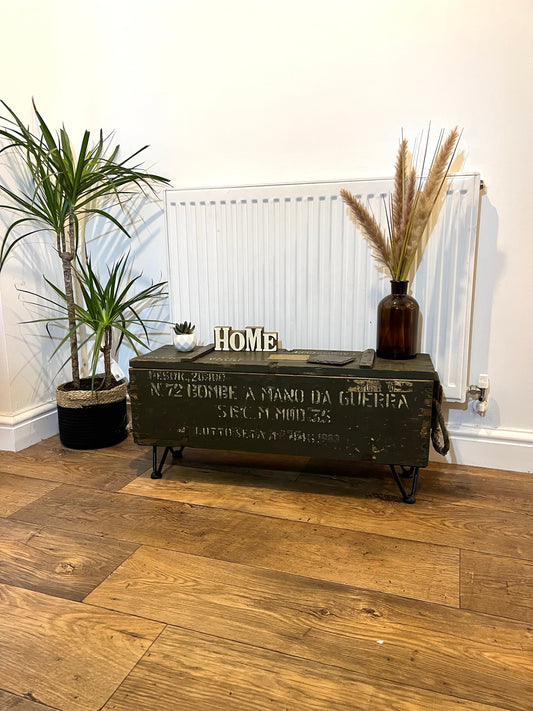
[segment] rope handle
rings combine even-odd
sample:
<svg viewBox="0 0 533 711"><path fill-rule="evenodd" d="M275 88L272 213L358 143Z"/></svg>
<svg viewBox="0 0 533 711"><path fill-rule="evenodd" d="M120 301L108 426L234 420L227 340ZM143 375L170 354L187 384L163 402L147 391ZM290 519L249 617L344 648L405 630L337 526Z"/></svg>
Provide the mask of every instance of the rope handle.
<svg viewBox="0 0 533 711"><path fill-rule="evenodd" d="M431 440L435 451L444 456L448 453L450 445L449 435L442 411L443 389L438 381L435 385L432 408L431 429Z"/></svg>

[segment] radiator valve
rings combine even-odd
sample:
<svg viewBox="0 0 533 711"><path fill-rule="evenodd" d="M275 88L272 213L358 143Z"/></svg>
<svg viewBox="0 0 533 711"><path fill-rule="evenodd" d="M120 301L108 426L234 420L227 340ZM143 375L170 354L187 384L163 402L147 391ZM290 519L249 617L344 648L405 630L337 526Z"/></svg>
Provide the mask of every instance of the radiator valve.
<svg viewBox="0 0 533 711"><path fill-rule="evenodd" d="M469 388L469 394L474 397L473 408L480 416L485 416L488 406L489 378L487 374L480 374L477 385L471 385Z"/></svg>

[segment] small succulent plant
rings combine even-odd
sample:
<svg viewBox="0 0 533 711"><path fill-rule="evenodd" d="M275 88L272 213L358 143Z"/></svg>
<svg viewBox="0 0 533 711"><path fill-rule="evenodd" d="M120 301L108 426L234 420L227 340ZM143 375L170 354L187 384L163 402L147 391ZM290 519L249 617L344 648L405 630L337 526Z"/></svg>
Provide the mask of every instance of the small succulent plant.
<svg viewBox="0 0 533 711"><path fill-rule="evenodd" d="M174 330L176 334L193 334L195 327L191 322L186 322L180 323L176 323L174 326Z"/></svg>

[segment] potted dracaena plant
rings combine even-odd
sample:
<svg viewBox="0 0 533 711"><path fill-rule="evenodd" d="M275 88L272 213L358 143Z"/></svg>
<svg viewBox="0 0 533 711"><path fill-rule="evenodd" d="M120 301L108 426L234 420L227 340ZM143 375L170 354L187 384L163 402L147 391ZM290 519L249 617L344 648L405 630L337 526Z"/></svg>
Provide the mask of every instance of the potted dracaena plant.
<svg viewBox="0 0 533 711"><path fill-rule="evenodd" d="M117 418L123 423L126 404L125 383L118 383L106 373L98 379L94 371L100 347L106 363L111 332L103 319L97 327L91 311L97 302L121 283L124 289L114 293L116 318L112 326L123 325L122 336L132 344L137 342L128 328L128 336L123 328L133 312L138 316L137 323L147 332L135 306L139 301L131 301L130 283L125 294L123 281L126 271L126 260L120 260L112 267L106 284L100 283L91 265L83 265L84 250L80 250L81 238L81 222L97 217L106 221L116 228L119 234L130 236L127 219L120 219L117 214L126 216L126 203L135 196L155 192L156 186L168 183L167 179L148 172L134 160L147 146L122 160L119 156L119 145L113 145L113 134L104 137L102 130L94 141L88 131L84 131L78 150L74 150L68 131L63 127L54 135L33 103L37 127L35 132L29 129L8 105L1 101L7 113L0 128L1 152L14 153L28 172L28 184L12 187L0 183L0 189L8 199L2 208L13 212L15 217L0 243L0 271L4 266L11 252L20 241L37 232L45 232L51 235L53 247L62 265L63 288L51 286L62 303L66 325L71 371L71 380L57 387L56 396L62 399L65 392L69 393L69 402L58 406L61 441L67 446L78 446L75 434L85 428L79 414L89 413L92 406L103 407L119 403ZM81 378L79 359L80 344L79 330L82 323L94 333L97 346L93 351L91 378ZM85 438L82 448L92 448L112 444L125 436L125 428L107 421L104 429L115 432L113 438L99 432ZM139 299L157 295L160 284L137 295ZM81 303L77 303L75 292L76 282L82 293ZM106 418L102 415L91 420L103 422ZM81 402L74 405L77 393Z"/></svg>
<svg viewBox="0 0 533 711"><path fill-rule="evenodd" d="M409 278L413 276L417 265L416 260L431 230L431 221L436 212L448 180L459 138L458 128L454 128L447 136L440 135L426 175L424 166L428 153L429 131L419 175L412 159L407 140L403 139L400 144L395 167L394 185L390 204L385 203L386 230L379 224L369 208L346 189L341 189L341 196L348 209L348 215L359 228L368 242L379 265L389 272L391 279L391 293L378 304L377 323L377 355L392 359L407 359L416 356L419 308L415 299L407 293Z"/></svg>
<svg viewBox="0 0 533 711"><path fill-rule="evenodd" d="M88 258L85 265L81 259L74 271L75 284L81 296L75 303L75 327L78 332L86 334L77 345L78 351L88 344L90 353L90 375L85 381L87 388L78 390L63 387L59 387L56 395L62 442L71 448L86 449L108 446L124 439L127 432L126 384L124 380L117 382L113 374L112 354L117 352L122 342L126 340L137 355L139 345L148 346L147 324L159 319L149 319L141 317L141 310L148 303L166 294L162 289L165 282L150 285L136 292L133 288L141 275L130 277L126 255L120 258L109 268L106 280L100 279ZM44 318L33 320L62 326L69 322L67 296L64 291L45 278L55 298L22 290L38 299L37 305L48 307L52 313ZM69 340L70 334L67 329L56 350ZM98 372L101 360L103 364L103 373ZM135 331L135 326L142 331L140 337Z"/></svg>

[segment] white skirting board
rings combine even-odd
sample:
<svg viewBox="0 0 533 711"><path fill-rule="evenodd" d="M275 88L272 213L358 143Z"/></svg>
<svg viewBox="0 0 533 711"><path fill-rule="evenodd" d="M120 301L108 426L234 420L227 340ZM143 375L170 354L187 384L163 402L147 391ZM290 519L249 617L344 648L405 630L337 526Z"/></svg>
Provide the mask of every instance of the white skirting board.
<svg viewBox="0 0 533 711"><path fill-rule="evenodd" d="M487 428L464 425L455 425L449 427L450 443L450 452L446 455L445 460L452 463L511 471L533 473L533 430L516 430L500 428ZM443 457L439 455L431 447L430 454L430 459L435 462L442 461Z"/></svg>
<svg viewBox="0 0 533 711"><path fill-rule="evenodd" d="M57 434L58 430L57 408L55 400L9 416L0 416L0 450L11 451L20 451L42 440Z"/></svg>

